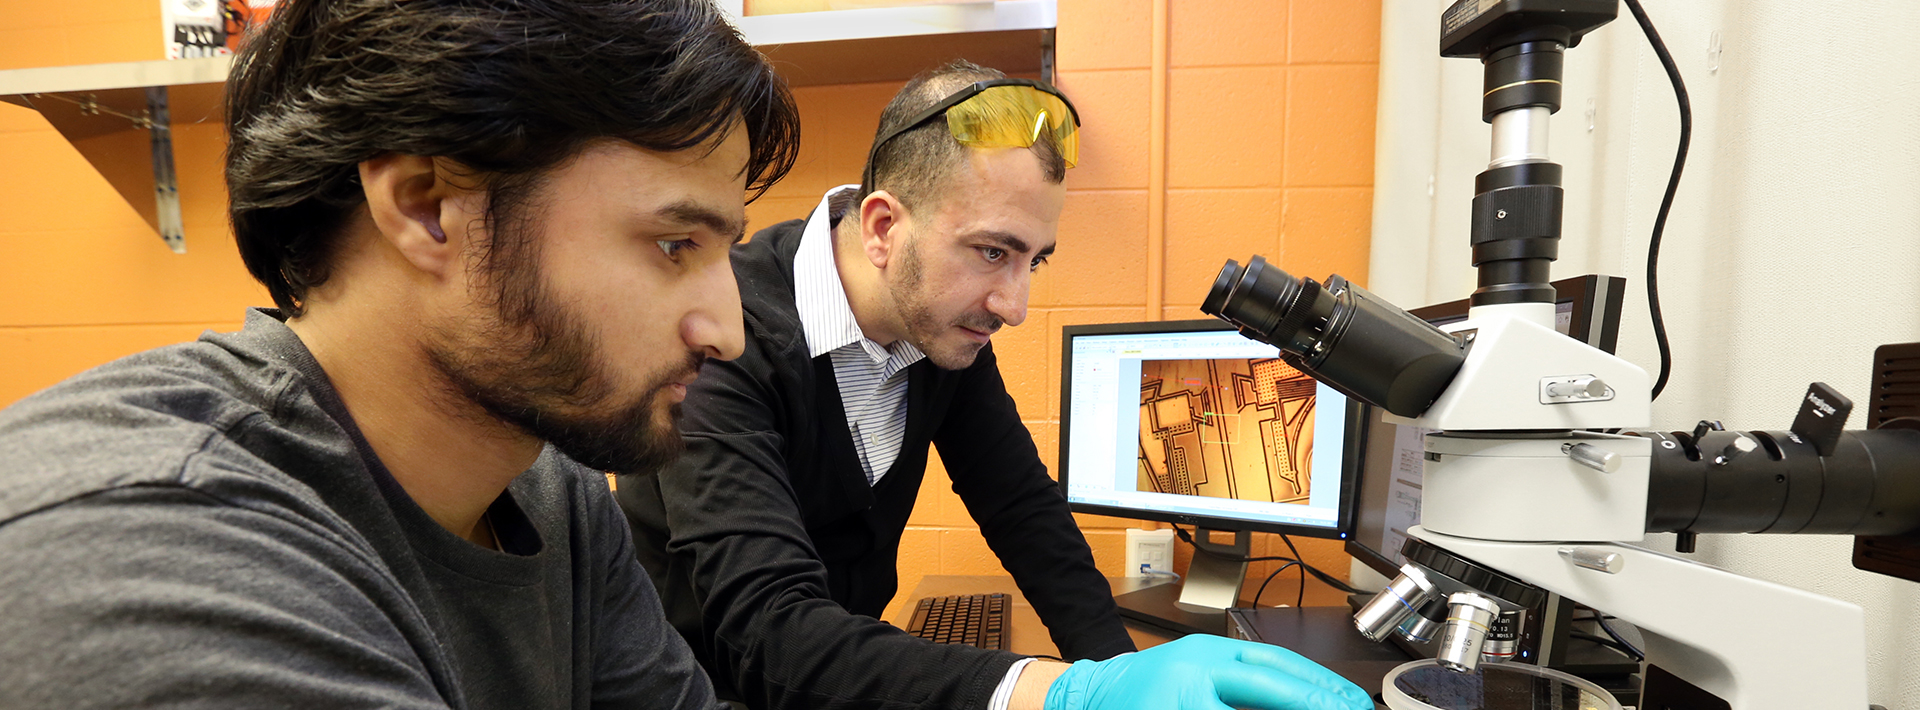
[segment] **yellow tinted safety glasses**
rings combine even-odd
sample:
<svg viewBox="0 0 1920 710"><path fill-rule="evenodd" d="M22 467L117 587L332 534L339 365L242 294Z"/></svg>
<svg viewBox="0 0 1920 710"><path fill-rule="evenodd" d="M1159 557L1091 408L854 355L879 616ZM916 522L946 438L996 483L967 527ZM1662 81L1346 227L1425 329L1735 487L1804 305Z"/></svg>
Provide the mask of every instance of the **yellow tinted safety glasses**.
<svg viewBox="0 0 1920 710"><path fill-rule="evenodd" d="M1039 141L1043 135L1051 135L1069 169L1077 165L1077 112L1058 90L1042 82L1024 79L996 79L975 83L944 99L875 142L868 159L863 184L869 190L874 189L873 165L880 148L896 137L944 114L951 136L964 145L979 148L1026 148Z"/></svg>

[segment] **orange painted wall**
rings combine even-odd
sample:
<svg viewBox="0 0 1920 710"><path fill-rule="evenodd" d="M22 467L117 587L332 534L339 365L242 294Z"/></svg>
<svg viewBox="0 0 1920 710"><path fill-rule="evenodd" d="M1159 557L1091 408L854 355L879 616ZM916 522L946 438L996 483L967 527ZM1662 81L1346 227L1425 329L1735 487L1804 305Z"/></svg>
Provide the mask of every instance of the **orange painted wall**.
<svg viewBox="0 0 1920 710"><path fill-rule="evenodd" d="M133 209L36 111L0 102L0 407L85 369L134 352L194 338L204 329L236 330L247 306L270 302L241 266L227 226L220 154L225 138L218 124L176 124L174 134L188 254L174 255ZM0 0L0 69L163 59L158 0L92 0L88 3Z"/></svg>
<svg viewBox="0 0 1920 710"><path fill-rule="evenodd" d="M1367 263L1379 25L1378 0L1170 0L1164 265L1166 318L1199 317L1197 305L1221 261L1261 253L1295 273L1319 276L1337 272L1364 283ZM140 350L193 338L203 329L237 329L244 307L269 302L240 263L225 225L218 125L175 126L188 244L187 255L173 255L88 163L33 111L0 103L0 407L91 366ZM1152 0L1059 0L1056 77L1084 115L1081 166L1071 171L1059 253L1035 280L1029 322L996 338L1003 372L1050 469L1058 447L1059 331L1065 324L1146 320L1151 60ZM98 0L87 5L0 0L0 69L160 58L158 0ZM753 229L806 214L828 187L857 180L880 110L899 85L892 83L797 88L805 132L799 165L788 179L748 209ZM941 473L931 471L902 548L902 599L925 574L989 574L1001 571ZM1104 572L1122 574L1124 529L1156 524L1085 516L1081 521ZM1339 575L1347 561L1335 542L1299 539L1308 561ZM1284 545L1264 534L1255 540L1255 554L1284 554ZM1278 601L1291 586L1277 580L1265 600ZM1260 562L1249 573L1255 584L1273 565Z"/></svg>

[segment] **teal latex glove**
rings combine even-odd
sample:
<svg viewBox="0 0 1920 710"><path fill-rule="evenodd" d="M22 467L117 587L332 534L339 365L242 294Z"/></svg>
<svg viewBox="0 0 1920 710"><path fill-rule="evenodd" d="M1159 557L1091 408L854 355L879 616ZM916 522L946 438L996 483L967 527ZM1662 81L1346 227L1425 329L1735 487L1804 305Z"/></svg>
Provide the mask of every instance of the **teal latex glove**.
<svg viewBox="0 0 1920 710"><path fill-rule="evenodd" d="M1053 682L1045 699L1044 710L1226 710L1233 707L1248 710L1374 710L1369 695L1353 683L1289 650L1275 646L1196 634L1162 645L1099 662L1079 660Z"/></svg>

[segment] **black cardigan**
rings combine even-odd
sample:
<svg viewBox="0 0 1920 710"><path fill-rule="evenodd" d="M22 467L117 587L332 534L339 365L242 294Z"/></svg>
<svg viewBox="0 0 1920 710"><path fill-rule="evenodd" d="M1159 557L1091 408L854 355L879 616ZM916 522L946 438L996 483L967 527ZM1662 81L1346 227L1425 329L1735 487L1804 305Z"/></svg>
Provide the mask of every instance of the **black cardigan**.
<svg viewBox="0 0 1920 710"><path fill-rule="evenodd" d="M1064 659L1103 659L1134 648L1088 547L1004 387L990 345L967 370L945 371L925 359L909 367L908 423L899 457L877 485L869 486L855 452L829 357L810 358L795 304L793 264L805 223L795 219L761 231L731 254L746 315L745 355L731 362L709 361L688 393L681 424L686 454L657 476L631 475L620 478L617 494L633 528L638 554L655 581L671 621L690 643L722 693L756 708L982 708L1018 655L924 642L876 619L897 591L896 554L925 470L929 441L938 447L954 486L990 546L1047 626Z"/></svg>

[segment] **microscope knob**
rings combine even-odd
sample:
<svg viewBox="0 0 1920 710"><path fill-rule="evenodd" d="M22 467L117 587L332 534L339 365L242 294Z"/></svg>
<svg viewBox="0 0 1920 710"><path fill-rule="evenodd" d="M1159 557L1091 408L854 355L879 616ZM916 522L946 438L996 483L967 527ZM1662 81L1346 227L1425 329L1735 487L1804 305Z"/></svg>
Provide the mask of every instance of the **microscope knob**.
<svg viewBox="0 0 1920 710"><path fill-rule="evenodd" d="M1580 567L1611 574L1619 573L1624 565L1624 558L1618 553L1601 548L1585 547L1562 547L1558 549L1559 555Z"/></svg>
<svg viewBox="0 0 1920 710"><path fill-rule="evenodd" d="M1566 382L1557 382L1548 385L1548 394L1560 397L1598 397L1607 393L1607 383L1597 378L1577 378Z"/></svg>
<svg viewBox="0 0 1920 710"><path fill-rule="evenodd" d="M1604 381L1590 374L1584 375L1564 375L1544 377L1539 380L1539 403L1545 405L1611 401L1615 395L1614 390Z"/></svg>
<svg viewBox="0 0 1920 710"><path fill-rule="evenodd" d="M1714 462L1715 466L1723 466L1728 464L1738 457L1756 450L1760 446L1754 439L1744 434L1735 434L1736 438L1724 448Z"/></svg>
<svg viewBox="0 0 1920 710"><path fill-rule="evenodd" d="M1561 450L1576 462L1593 469L1605 473L1613 473L1617 471L1621 464L1620 458L1616 453L1600 447L1584 443L1569 443L1562 444Z"/></svg>

